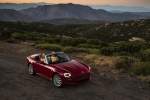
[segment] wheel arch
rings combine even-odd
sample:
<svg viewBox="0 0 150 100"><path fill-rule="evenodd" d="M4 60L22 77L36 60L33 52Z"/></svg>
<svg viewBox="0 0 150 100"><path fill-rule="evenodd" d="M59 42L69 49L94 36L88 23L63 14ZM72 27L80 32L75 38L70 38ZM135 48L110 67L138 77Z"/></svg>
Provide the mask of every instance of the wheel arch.
<svg viewBox="0 0 150 100"><path fill-rule="evenodd" d="M52 74L52 79L53 81L53 77L56 73L57 74L61 76L59 73L55 72Z"/></svg>
<svg viewBox="0 0 150 100"><path fill-rule="evenodd" d="M30 64L30 61L27 65L28 68L31 63Z"/></svg>

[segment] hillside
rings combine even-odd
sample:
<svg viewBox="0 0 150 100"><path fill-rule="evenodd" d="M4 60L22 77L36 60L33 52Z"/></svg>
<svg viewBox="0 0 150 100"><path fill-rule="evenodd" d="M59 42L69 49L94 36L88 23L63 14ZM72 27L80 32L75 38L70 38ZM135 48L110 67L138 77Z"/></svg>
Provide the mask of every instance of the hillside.
<svg viewBox="0 0 150 100"><path fill-rule="evenodd" d="M0 20L3 21L22 21L29 22L34 20L34 19L27 15L22 14L19 12L15 10L11 9L0 9Z"/></svg>
<svg viewBox="0 0 150 100"><path fill-rule="evenodd" d="M69 25L74 24L92 24L96 23L94 24L99 23L104 23L104 21L94 21L82 19L70 18L59 18L57 19L44 20L38 21L41 22L48 23L58 25L64 25L71 24Z"/></svg>
<svg viewBox="0 0 150 100"><path fill-rule="evenodd" d="M148 12L132 12L133 14L146 16L150 18L150 11Z"/></svg>
<svg viewBox="0 0 150 100"><path fill-rule="evenodd" d="M39 6L35 8L30 8L22 10L20 12L26 15L28 15L38 20L47 20L61 18L71 18L82 19L91 20L98 21L96 20L103 21L107 21L114 22L130 20L143 19L149 18L144 16L128 13L111 13L104 10L98 9L100 10L92 9L91 7L82 5L69 3L70 4L63 4L47 5Z"/></svg>
<svg viewBox="0 0 150 100"><path fill-rule="evenodd" d="M0 22L1 26L0 27L0 32L5 34L5 33L9 34L7 33L11 34L15 32L24 33L43 33L48 34L55 37L58 35L62 36L77 37L81 37L93 39L97 39L101 41L108 42L112 42L127 41L133 37L138 37L143 39L147 41L150 41L150 19L145 19L147 20L137 20L121 22L113 23L105 23L95 24L77 25L60 25L58 26L46 23L35 23L37 22L31 23L19 22L15 23L11 22Z"/></svg>

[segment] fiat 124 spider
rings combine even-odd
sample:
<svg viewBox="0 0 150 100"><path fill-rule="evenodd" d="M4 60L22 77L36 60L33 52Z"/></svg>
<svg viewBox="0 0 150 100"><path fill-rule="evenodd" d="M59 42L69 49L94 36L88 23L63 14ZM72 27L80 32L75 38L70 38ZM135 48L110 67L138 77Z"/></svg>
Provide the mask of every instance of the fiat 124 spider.
<svg viewBox="0 0 150 100"><path fill-rule="evenodd" d="M44 53L36 54L32 55L27 57L26 62L28 66L29 74L33 75L36 74L37 74L46 78L52 81L55 86L60 87L64 85L71 84L76 84L81 81L85 80L89 80L91 77L91 71L90 67L85 64L78 61L73 60L64 53L62 52L51 52L53 53L45 54Z"/></svg>

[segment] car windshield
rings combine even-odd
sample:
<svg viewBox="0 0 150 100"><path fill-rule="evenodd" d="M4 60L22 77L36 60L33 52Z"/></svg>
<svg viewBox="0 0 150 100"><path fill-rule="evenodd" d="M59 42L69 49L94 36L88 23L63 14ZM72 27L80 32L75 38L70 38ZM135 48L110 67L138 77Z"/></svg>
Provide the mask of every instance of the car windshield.
<svg viewBox="0 0 150 100"><path fill-rule="evenodd" d="M70 61L70 59L66 54L62 53L55 53L57 54L48 55L47 58L48 63L51 64L59 63L66 62Z"/></svg>

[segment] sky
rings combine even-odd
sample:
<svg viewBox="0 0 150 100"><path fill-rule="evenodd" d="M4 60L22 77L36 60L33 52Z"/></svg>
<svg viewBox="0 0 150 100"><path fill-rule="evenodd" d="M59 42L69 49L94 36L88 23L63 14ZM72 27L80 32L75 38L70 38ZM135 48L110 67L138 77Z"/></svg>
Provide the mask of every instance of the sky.
<svg viewBox="0 0 150 100"><path fill-rule="evenodd" d="M92 5L107 5L122 6L138 6L149 7L150 9L150 0L0 0L1 3L7 2L16 3L28 3L35 2L33 3L41 2L52 3L56 4L61 3L73 3L77 4Z"/></svg>

